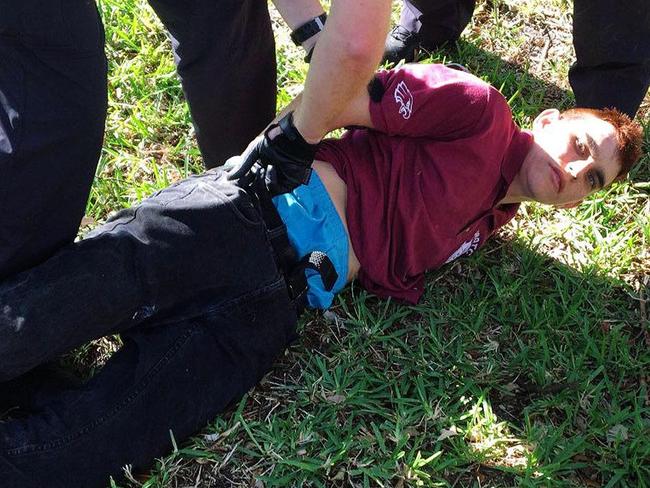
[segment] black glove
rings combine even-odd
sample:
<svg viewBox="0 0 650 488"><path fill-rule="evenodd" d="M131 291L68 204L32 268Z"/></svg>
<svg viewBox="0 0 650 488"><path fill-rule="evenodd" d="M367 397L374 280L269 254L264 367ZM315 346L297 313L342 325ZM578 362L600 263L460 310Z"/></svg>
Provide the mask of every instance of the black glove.
<svg viewBox="0 0 650 488"><path fill-rule="evenodd" d="M300 185L308 183L311 172L311 166L319 144L307 143L293 124L293 114L291 111L275 125L270 126L263 135L254 140L244 152L241 157L240 162L229 176L230 180L237 180L243 187L249 184L262 174L272 196L291 191ZM271 140L268 135L271 130L279 126L282 131Z"/></svg>

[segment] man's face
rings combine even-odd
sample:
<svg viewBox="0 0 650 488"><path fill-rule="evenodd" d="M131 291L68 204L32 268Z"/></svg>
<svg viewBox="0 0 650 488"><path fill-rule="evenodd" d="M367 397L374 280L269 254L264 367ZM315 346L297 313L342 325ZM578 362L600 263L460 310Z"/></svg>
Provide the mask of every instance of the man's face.
<svg viewBox="0 0 650 488"><path fill-rule="evenodd" d="M616 130L610 123L592 116L570 119L561 119L558 111L554 109L543 111L536 119L533 126L534 143L523 163L518 177L522 192L527 199L558 206L571 207L581 202L586 196L607 186L615 179L620 169L620 163L617 156Z"/></svg>

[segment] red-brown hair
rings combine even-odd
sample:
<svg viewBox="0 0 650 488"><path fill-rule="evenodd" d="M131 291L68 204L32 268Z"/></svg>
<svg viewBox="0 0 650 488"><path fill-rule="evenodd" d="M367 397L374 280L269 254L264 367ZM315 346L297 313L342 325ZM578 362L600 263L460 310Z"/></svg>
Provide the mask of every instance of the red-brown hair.
<svg viewBox="0 0 650 488"><path fill-rule="evenodd" d="M600 109L582 108L572 108L561 113L561 118L568 119L582 118L592 116L603 120L609 123L616 129L617 148L621 164L621 167L616 179L619 180L623 179L634 165L641 158L642 149L643 131L641 125L637 122L630 119L630 117L613 108Z"/></svg>

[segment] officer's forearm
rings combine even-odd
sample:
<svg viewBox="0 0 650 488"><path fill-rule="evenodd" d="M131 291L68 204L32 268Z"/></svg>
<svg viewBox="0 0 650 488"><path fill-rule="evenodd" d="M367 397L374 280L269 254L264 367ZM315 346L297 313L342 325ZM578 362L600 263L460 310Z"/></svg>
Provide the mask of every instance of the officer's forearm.
<svg viewBox="0 0 650 488"><path fill-rule="evenodd" d="M276 8L287 24L292 31L298 28L304 24L321 15L324 11L321 4L318 0L272 0ZM302 46L307 54L311 51L320 35L320 33L317 33L302 43Z"/></svg>
<svg viewBox="0 0 650 488"><path fill-rule="evenodd" d="M350 101L364 91L382 56L385 39L388 30L391 0L333 0L328 20L315 49L303 94L302 101L295 111L294 118L296 127L307 141L313 143L318 142L328 132L337 127L341 112L347 108Z"/></svg>
<svg viewBox="0 0 650 488"><path fill-rule="evenodd" d="M318 0L272 0L278 11L291 30L294 30L315 17L321 15L324 11L322 6Z"/></svg>

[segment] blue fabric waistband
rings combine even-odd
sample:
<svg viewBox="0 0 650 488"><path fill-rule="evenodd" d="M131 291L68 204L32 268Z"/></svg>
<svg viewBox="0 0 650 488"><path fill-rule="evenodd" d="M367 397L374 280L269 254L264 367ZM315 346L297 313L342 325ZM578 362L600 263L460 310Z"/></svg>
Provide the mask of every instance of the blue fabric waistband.
<svg viewBox="0 0 650 488"><path fill-rule="evenodd" d="M326 253L333 264L338 274L338 278L332 290L326 291L319 274L314 269L305 270L309 287L307 298L310 308L328 308L331 304L335 294L345 286L347 280L349 247L347 232L327 191L317 173L313 170L308 185L301 185L290 193L279 195L273 198L273 202L287 228L289 240L300 257L314 251L321 251Z"/></svg>

